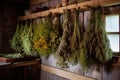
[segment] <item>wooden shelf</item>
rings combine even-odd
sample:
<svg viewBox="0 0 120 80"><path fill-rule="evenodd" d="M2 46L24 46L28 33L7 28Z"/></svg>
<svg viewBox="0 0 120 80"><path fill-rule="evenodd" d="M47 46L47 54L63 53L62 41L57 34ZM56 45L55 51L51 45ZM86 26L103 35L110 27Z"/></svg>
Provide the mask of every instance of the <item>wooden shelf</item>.
<svg viewBox="0 0 120 80"><path fill-rule="evenodd" d="M11 68L23 66L27 66L39 64L40 62L40 60L38 59L34 60L31 60L18 62L12 63L13 64L0 65L0 69Z"/></svg>
<svg viewBox="0 0 120 80"><path fill-rule="evenodd" d="M41 64L36 64L38 65L33 66L44 71L46 71L50 73L58 76L63 77L70 80L96 80L96 79L84 76L77 74L67 71L59 69L45 65Z"/></svg>
<svg viewBox="0 0 120 80"><path fill-rule="evenodd" d="M18 21L24 20L31 19L39 17L47 16L50 12L55 13L63 13L63 10L66 9L71 9L79 7L82 9L86 8L85 4L86 5L91 5L95 4L94 0L89 0L91 1L88 1L76 4L70 5L63 7L52 9L40 12L34 13L29 15L23 16L18 17ZM120 4L120 1L118 0L99 0L100 4L100 5L104 7L104 6L108 6Z"/></svg>
<svg viewBox="0 0 120 80"><path fill-rule="evenodd" d="M14 54L5 54L7 55L3 54L4 55L0 54L2 55L0 58L0 62L10 63L11 64L15 62L27 61L30 60L35 60L39 58L39 56L27 55L25 55L21 57L17 58L18 57L14 58L10 57L4 57L8 55L14 56Z"/></svg>

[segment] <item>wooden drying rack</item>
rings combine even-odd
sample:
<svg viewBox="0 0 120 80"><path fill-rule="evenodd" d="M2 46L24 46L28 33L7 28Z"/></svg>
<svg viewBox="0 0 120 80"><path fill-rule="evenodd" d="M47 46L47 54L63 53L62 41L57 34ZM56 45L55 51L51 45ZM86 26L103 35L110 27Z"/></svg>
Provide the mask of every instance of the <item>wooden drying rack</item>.
<svg viewBox="0 0 120 80"><path fill-rule="evenodd" d="M44 11L31 14L24 16L22 16L18 17L18 21L20 21L30 19L41 17L46 16L51 12L54 13L63 13L63 10L66 9L71 9L81 7L79 8L84 9L87 7L84 5L91 5L91 7L94 3L95 5L95 0L92 0L88 1L79 3L66 6L65 7L61 7L57 8ZM120 1L118 0L99 0L99 4L104 7L107 6L115 5L120 4Z"/></svg>
<svg viewBox="0 0 120 80"><path fill-rule="evenodd" d="M94 78L88 77L74 73L67 71L59 69L52 67L42 64L38 64L33 66L39 69L50 73L58 76L63 77L70 80L97 80Z"/></svg>

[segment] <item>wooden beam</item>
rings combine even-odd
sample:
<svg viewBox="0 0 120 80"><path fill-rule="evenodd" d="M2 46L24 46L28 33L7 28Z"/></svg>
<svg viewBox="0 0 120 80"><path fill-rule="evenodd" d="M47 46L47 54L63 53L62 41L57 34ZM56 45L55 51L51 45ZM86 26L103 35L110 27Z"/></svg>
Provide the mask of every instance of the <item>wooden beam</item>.
<svg viewBox="0 0 120 80"><path fill-rule="evenodd" d="M108 6L120 4L120 0L99 0L101 5L104 6Z"/></svg>
<svg viewBox="0 0 120 80"><path fill-rule="evenodd" d="M62 70L55 68L47 66L42 64L39 64L34 66L40 69L48 72L52 74L54 74L58 76L66 78L72 80L95 80L97 79L87 77L77 74L70 72Z"/></svg>
<svg viewBox="0 0 120 80"><path fill-rule="evenodd" d="M41 62L38 60L31 60L27 61L15 62L16 63L6 65L0 66L0 69L11 68L23 66L27 66L39 64Z"/></svg>
<svg viewBox="0 0 120 80"><path fill-rule="evenodd" d="M86 8L85 5L91 5L95 4L94 0L90 0L92 1L88 1L76 4L70 5L63 7L52 9L45 11L34 13L26 16L22 16L18 17L18 21L23 20L35 18L42 16L40 17L45 16L46 16L50 13L48 12L57 13L63 13L63 10L67 8L68 9L70 9L80 7L81 9ZM104 6L108 6L120 4L120 1L118 0L99 0L100 4L100 5L104 7Z"/></svg>
<svg viewBox="0 0 120 80"><path fill-rule="evenodd" d="M48 0L30 0L29 4L32 6L33 5L39 4L45 2L50 1Z"/></svg>

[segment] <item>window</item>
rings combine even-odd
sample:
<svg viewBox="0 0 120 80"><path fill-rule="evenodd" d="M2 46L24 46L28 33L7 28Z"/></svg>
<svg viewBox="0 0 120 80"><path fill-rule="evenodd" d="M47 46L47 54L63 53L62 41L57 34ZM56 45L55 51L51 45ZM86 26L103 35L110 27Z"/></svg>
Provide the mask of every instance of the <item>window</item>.
<svg viewBox="0 0 120 80"><path fill-rule="evenodd" d="M118 14L112 14L110 15L106 15L105 18L105 22L106 30L108 34L108 37L110 41L110 45L113 52L115 53L119 53L120 51L120 15Z"/></svg>

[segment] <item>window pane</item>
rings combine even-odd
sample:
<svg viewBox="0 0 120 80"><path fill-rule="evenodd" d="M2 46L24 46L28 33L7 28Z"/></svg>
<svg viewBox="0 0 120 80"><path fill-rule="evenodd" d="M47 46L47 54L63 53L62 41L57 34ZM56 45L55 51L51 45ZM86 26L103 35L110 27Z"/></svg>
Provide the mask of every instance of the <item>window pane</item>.
<svg viewBox="0 0 120 80"><path fill-rule="evenodd" d="M119 32L119 15L107 15L106 18L106 31L109 32Z"/></svg>
<svg viewBox="0 0 120 80"><path fill-rule="evenodd" d="M113 52L119 52L119 35L115 34L111 34L109 35L108 36L108 37L110 41L110 45Z"/></svg>

